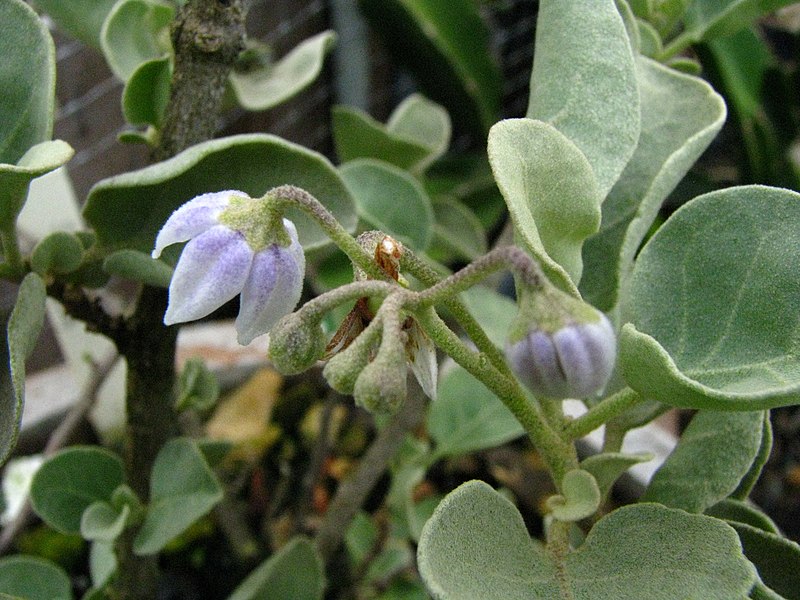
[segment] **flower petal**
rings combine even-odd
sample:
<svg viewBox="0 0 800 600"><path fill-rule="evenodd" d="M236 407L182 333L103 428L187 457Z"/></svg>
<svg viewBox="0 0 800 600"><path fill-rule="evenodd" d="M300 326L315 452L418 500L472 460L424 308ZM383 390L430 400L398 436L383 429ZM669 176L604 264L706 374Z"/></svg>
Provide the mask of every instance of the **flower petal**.
<svg viewBox="0 0 800 600"><path fill-rule="evenodd" d="M229 190L219 192L203 194L192 199L175 210L165 223L157 236L154 249L152 253L153 258L158 258L163 250L167 246L192 239L201 233L218 224L217 220L220 214L229 203L233 196L248 196L242 192Z"/></svg>
<svg viewBox="0 0 800 600"><path fill-rule="evenodd" d="M408 340L406 346L406 352L408 356L410 368L420 385L423 391L431 400L435 400L437 393L438 365L435 346L431 340L417 322L412 320L408 333Z"/></svg>
<svg viewBox="0 0 800 600"><path fill-rule="evenodd" d="M163 321L167 325L195 320L206 316L238 294L244 285L253 260L253 251L244 239L242 235L222 225L216 225L188 242L183 251L176 267L169 289L169 305Z"/></svg>
<svg viewBox="0 0 800 600"><path fill-rule="evenodd" d="M255 254L251 270L242 290L240 310L235 324L240 344L245 345L257 337L268 332L279 319L293 310L301 296L305 264L305 258L302 247L299 243L294 225L284 218L284 222L292 242L290 246L282 247L273 244Z"/></svg>

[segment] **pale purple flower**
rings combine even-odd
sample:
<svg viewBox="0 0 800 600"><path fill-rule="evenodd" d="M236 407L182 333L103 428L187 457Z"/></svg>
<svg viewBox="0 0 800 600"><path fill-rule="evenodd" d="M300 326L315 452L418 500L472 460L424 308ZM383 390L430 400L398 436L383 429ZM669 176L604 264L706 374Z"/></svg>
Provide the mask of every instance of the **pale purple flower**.
<svg viewBox="0 0 800 600"><path fill-rule="evenodd" d="M616 341L613 328L605 315L600 314L597 322L584 322L567 325L552 333L537 329L533 329L519 341L507 344L506 355L513 370L522 382L537 395L552 398L583 398L596 394L604 389L612 373L616 357Z"/></svg>
<svg viewBox="0 0 800 600"><path fill-rule="evenodd" d="M244 192L224 191L198 196L177 209L168 219L156 238L153 258L158 258L165 247L176 243L187 242L176 266L169 288L169 303L163 322L168 325L196 320L206 316L241 293L239 313L235 323L239 344L248 344L255 338L268 332L278 319L292 311L300 298L305 265L305 259L294 224L283 218L283 224L290 241L290 246L282 246L277 242L266 243L256 242L259 247L253 248L252 233L259 233L260 201L251 199ZM242 203L253 203L253 216L241 230L223 222L224 213L235 198L237 202L237 211L241 211Z"/></svg>

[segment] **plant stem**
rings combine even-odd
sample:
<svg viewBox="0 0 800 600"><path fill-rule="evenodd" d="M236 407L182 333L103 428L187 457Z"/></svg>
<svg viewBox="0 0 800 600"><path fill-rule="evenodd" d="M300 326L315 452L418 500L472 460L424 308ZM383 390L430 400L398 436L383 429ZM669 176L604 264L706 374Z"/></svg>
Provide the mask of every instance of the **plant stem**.
<svg viewBox="0 0 800 600"><path fill-rule="evenodd" d="M607 422L614 417L622 413L643 400L641 396L631 389L626 387L601 401L582 415L567 424L565 428L565 434L571 439L578 439L588 434Z"/></svg>
<svg viewBox="0 0 800 600"><path fill-rule="evenodd" d="M15 225L12 221L10 227L3 227L0 231L0 242L5 263L9 271L9 276L13 278L21 278L24 273L23 264L17 238Z"/></svg>
<svg viewBox="0 0 800 600"><path fill-rule="evenodd" d="M465 345L458 337L440 318L433 309L416 313L420 324L437 345L466 370L490 389L506 406L523 426L537 449L547 464L556 486L560 490L561 482L567 471L578 467L576 451L574 446L560 437L540 412L538 407L530 400L514 378L504 375L481 353L477 353Z"/></svg>
<svg viewBox="0 0 800 600"><path fill-rule="evenodd" d="M316 221L331 240L346 254L353 264L360 268L371 277L378 280L387 280L388 276L376 263L373 257L361 247L352 235L346 231L330 211L308 192L295 186L289 185L284 185L269 190L265 196L269 196L284 208L290 207L299 209Z"/></svg>
<svg viewBox="0 0 800 600"><path fill-rule="evenodd" d="M245 8L241 0L190 0L179 9L171 26L171 34L175 58L169 101L166 109L158 146L153 152L152 158L156 161L164 160L195 144L211 139L217 131L220 111L228 77L240 52L245 48Z"/></svg>
<svg viewBox="0 0 800 600"><path fill-rule="evenodd" d="M309 318L316 319L322 318L327 312L346 302L356 300L363 297L377 297L384 298L394 291L401 289L397 285L385 281L367 280L349 283L324 293L314 298L301 307L298 312L308 316Z"/></svg>
<svg viewBox="0 0 800 600"><path fill-rule="evenodd" d="M663 62L675 56L684 50L696 41L694 32L683 32L671 40L656 57L658 61Z"/></svg>
<svg viewBox="0 0 800 600"><path fill-rule="evenodd" d="M443 303L479 350L484 353L497 369L511 377L511 372L502 353L488 337L483 329L457 296L454 294L444 300ZM427 285L434 286L444 278L430 266L409 250L406 250L401 259L401 267Z"/></svg>

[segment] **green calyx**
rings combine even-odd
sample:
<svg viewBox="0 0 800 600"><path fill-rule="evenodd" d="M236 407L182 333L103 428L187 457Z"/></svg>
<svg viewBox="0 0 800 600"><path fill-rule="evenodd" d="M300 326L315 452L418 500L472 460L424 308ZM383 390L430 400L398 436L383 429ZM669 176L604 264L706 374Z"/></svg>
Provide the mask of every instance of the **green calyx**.
<svg viewBox="0 0 800 600"><path fill-rule="evenodd" d="M522 339L534 328L549 334L553 333L567 326L586 323L598 323L603 315L595 308L589 304L559 289L548 282L535 288L521 287L518 304L519 308L518 313L509 331L509 342L514 343Z"/></svg>
<svg viewBox="0 0 800 600"><path fill-rule="evenodd" d="M326 340L318 318L313 317L302 311L285 316L277 322L270 332L268 357L278 371L286 375L301 373L312 366L321 358L325 348Z"/></svg>
<svg viewBox="0 0 800 600"><path fill-rule="evenodd" d="M292 241L284 225L282 216L269 196L256 199L240 196L234 196L231 200L229 206L219 215L219 222L228 227L243 234L250 247L256 252L274 244L283 247L288 247Z"/></svg>

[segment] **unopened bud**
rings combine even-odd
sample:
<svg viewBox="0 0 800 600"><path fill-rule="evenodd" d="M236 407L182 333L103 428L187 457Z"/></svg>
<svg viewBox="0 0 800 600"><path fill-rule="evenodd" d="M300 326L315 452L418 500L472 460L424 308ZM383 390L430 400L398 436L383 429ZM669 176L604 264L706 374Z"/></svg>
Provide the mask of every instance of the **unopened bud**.
<svg viewBox="0 0 800 600"><path fill-rule="evenodd" d="M513 370L523 384L537 395L556 399L571 398L584 398L601 392L605 387L613 371L616 357L616 340L613 327L605 315L593 307L548 285L546 290L524 299L510 339L506 346L506 355Z"/></svg>
<svg viewBox="0 0 800 600"><path fill-rule="evenodd" d="M345 349L332 356L328 361L323 370L323 375L331 388L342 394L351 395L354 391L355 383L361 372L373 357L377 349L377 335L372 334L378 332L378 328L372 328L364 331Z"/></svg>
<svg viewBox="0 0 800 600"><path fill-rule="evenodd" d="M305 371L316 363L324 352L326 340L318 319L310 318L300 311L285 316L278 321L270 332L269 338L268 357L277 370L286 375L296 374Z"/></svg>
<svg viewBox="0 0 800 600"><path fill-rule="evenodd" d="M372 413L385 414L393 414L399 409L406 397L407 393L406 366L404 361L398 365L395 361L387 360L379 354L374 361L363 368L355 383L353 393L356 404L361 405Z"/></svg>

